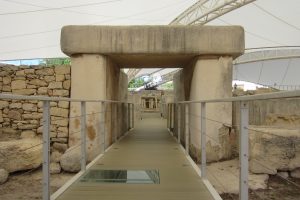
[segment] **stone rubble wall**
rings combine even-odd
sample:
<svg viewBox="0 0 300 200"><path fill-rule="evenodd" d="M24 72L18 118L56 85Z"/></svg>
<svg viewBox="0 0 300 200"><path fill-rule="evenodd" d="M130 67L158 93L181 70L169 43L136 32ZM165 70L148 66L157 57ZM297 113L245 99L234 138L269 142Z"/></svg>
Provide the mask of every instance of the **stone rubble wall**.
<svg viewBox="0 0 300 200"><path fill-rule="evenodd" d="M71 73L69 65L53 66L46 67L44 66L22 66L18 67L16 66L6 65L0 67L0 92L21 95L39 95L53 97L70 97ZM18 100L4 100L0 99L0 133L2 136L6 134L14 134L18 137L23 138L28 138L37 136L41 137L42 129L43 103L40 101ZM69 107L69 102L60 101L58 102L50 102L51 126L51 131L50 135L51 141L51 147L60 151L65 151L68 147L68 137L69 131L68 127Z"/></svg>

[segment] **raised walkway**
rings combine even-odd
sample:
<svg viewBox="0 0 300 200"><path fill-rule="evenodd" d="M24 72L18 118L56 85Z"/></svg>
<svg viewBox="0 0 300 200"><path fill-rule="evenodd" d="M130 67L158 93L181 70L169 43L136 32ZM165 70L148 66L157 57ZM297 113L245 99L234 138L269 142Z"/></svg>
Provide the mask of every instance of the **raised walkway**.
<svg viewBox="0 0 300 200"><path fill-rule="evenodd" d="M58 199L63 200L97 200L101 199L108 200L196 200L212 200L213 198L187 158L179 145L169 133L166 128L166 121L161 119L153 114L149 114L149 116L145 117L140 121L136 123L136 127L128 135L118 142L113 145L85 174L89 173L92 170L100 169L109 170L158 170L160 179L159 184L121 183L85 182L78 180L69 187Z"/></svg>

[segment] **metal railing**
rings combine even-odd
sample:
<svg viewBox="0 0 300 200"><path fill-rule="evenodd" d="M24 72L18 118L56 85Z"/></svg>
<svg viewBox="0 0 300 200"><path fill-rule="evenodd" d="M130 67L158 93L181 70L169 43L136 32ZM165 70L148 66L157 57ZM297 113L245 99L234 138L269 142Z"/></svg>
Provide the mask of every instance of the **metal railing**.
<svg viewBox="0 0 300 200"><path fill-rule="evenodd" d="M192 114L189 111L189 106L192 104L200 104L201 109L201 113L199 117L200 129L199 131L201 135L200 137L201 141L201 165L200 169L201 173L201 177L204 181L208 181L207 176L207 172L206 145L206 137L210 137L212 139L207 133L206 121L210 121L217 122L223 124L227 124L216 120L207 118L206 113L207 104L221 103L230 102L240 102L240 106L239 143L239 152L238 150L239 158L240 173L239 180L239 200L249 200L249 184L248 180L249 164L249 130L252 130L249 127L249 110L248 103L249 101L266 100L279 99L296 98L300 98L300 91L289 91L287 92L280 92L247 96L236 97L220 99L199 100L191 101L183 101L172 103L166 104L167 110L167 128L171 131L173 135L175 119L175 114L177 114L177 137L178 143L181 143L181 116L186 116L184 124L185 127L184 132L185 143L184 145L187 156L189 156L189 152L190 130L191 129L189 121ZM296 186L300 188L299 184L293 184ZM181 115L181 112L185 112L185 114ZM281 177L289 182L291 181ZM177 113L174 112L176 107ZM269 167L263 166L267 169ZM232 125L233 127L238 125Z"/></svg>
<svg viewBox="0 0 300 200"><path fill-rule="evenodd" d="M28 96L8 94L0 94L0 100L35 100L43 102L43 110L42 127L43 125L42 142L38 145L42 145L43 160L42 165L42 199L45 200L54 199L60 195L55 192L51 197L50 186L50 120L51 122L50 113L50 102L66 101L67 102L76 102L80 103L81 112L79 116L75 116L80 118L80 138L81 140L79 145L81 149L81 158L80 162L81 166L81 171L74 177L79 178L87 169L87 158L86 135L87 137L86 128L86 116L93 114L100 114L100 121L102 118L102 123L98 123L101 125L100 130L99 136L100 144L102 148L99 154L89 165L94 163L94 161L100 158L99 156L103 155L105 151L107 146L105 136L106 138L106 131L105 124L107 121L105 114L106 113L105 109L107 104L116 105L128 105L125 107L127 110L127 131L134 127L134 104L123 101L103 100L99 100L77 99L56 97L34 96ZM86 103L99 103L101 106L101 112L89 113L86 112ZM118 134L114 133L114 143L118 141ZM118 116L117 108L114 111L114 115ZM115 119L113 123L117 123L117 119ZM63 190L70 186L69 186L64 186ZM121 133L122 137L126 133ZM57 191L60 193L62 191Z"/></svg>

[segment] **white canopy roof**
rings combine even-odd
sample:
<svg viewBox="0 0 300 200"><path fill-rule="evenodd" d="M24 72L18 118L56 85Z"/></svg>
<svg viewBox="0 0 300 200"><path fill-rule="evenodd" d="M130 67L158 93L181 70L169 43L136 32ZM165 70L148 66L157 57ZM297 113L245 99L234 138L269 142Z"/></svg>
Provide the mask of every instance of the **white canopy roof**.
<svg viewBox="0 0 300 200"><path fill-rule="evenodd" d="M198 0L103 0L53 0L49 1L37 0L0 0L0 60L6 60L38 58L66 57L60 50L60 30L62 26L71 24L76 25L90 24L101 25L128 25L147 24L151 25L158 24L168 24L176 17L190 6ZM246 34L246 48L252 48L270 46L300 46L300 0L258 0L252 3L224 15L208 23L210 25L224 25L228 24L241 25L245 28ZM259 66L262 66L261 62L238 65L239 69L234 71L234 78L245 79L255 82L262 82L265 84L275 84L274 79L277 79L276 84L300 84L299 80L292 78L297 70L295 66L299 65L300 60L296 58L283 60L264 61L264 65L262 73ZM290 72L284 72L290 61L289 68ZM143 70L138 74L146 74L147 72ZM270 73L265 71L270 68ZM269 81L267 77L272 77ZM246 76L243 78L241 74Z"/></svg>

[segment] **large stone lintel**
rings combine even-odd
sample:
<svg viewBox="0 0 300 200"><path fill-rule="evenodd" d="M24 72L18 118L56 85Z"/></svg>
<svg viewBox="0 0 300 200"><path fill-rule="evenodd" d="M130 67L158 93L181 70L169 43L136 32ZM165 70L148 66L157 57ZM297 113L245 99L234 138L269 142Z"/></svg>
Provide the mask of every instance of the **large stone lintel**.
<svg viewBox="0 0 300 200"><path fill-rule="evenodd" d="M62 28L61 37L61 48L64 53L70 56L77 54L103 54L118 58L119 64L126 65L134 65L136 59L138 64L142 64L140 61L142 57L148 56L147 63L151 62L159 64L158 56L162 57L166 56L165 61L167 66L171 60L173 56L182 56L182 60L186 56L188 61L192 56L206 55L211 56L226 55L234 58L243 54L245 45L244 38L244 29L239 26L66 26ZM122 56L127 56L126 59L122 59ZM128 59L131 63L126 63ZM130 59L131 54L133 59Z"/></svg>

